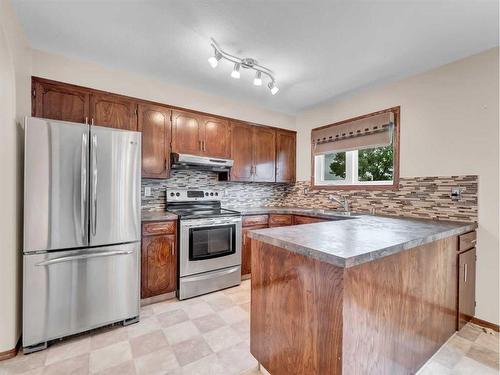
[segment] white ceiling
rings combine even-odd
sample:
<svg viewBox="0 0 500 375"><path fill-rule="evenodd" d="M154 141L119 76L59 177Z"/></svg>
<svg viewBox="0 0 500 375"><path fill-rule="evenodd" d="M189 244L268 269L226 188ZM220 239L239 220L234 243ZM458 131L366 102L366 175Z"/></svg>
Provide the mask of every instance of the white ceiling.
<svg viewBox="0 0 500 375"><path fill-rule="evenodd" d="M100 63L107 66L123 69L211 93L251 102L267 108L291 114L369 85L390 81L444 64L498 45L498 0L353 0L349 1L277 0L236 0L206 1L194 0L144 1L13 0L14 6L31 43L34 48ZM214 71L206 61L212 52L208 42L212 36L227 52L256 59L262 64L274 71L281 91L273 97L267 88L252 86L253 74L243 70L241 80L230 79L232 64L222 62Z"/></svg>

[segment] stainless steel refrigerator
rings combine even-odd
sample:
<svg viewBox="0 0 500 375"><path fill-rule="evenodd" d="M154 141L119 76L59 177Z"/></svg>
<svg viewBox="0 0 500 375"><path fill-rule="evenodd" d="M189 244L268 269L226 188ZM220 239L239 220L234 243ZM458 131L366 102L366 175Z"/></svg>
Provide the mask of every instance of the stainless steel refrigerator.
<svg viewBox="0 0 500 375"><path fill-rule="evenodd" d="M23 345L25 352L44 349L48 341L116 322L133 322L138 320L140 301L139 297L140 219L141 149L141 133L118 130L96 126L28 117L25 121L24 220L23 269Z"/></svg>

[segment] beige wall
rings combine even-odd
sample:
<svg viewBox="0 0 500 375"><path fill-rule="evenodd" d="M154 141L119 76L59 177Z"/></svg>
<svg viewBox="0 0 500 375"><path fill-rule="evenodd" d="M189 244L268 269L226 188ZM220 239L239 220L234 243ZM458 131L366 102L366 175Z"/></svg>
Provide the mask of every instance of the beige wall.
<svg viewBox="0 0 500 375"><path fill-rule="evenodd" d="M161 82L124 71L109 69L95 63L67 58L60 55L34 50L33 55L33 75L55 80L71 83L139 98L210 113L253 122L285 128L294 129L295 123L295 117L263 109L246 103L242 101L234 100L208 94L199 91Z"/></svg>
<svg viewBox="0 0 500 375"><path fill-rule="evenodd" d="M0 176L2 176L0 187L0 301L0 353L14 348L21 334L21 240L22 216L21 212L22 200L22 131L19 121L29 110L29 97L18 98L19 91L29 92L29 84L30 59L26 58L29 47L9 4L6 0L0 0L0 138L2 142L0 149Z"/></svg>
<svg viewBox="0 0 500 375"><path fill-rule="evenodd" d="M426 176L443 176L473 174L479 175L479 209L477 295L477 317L499 324L499 80L499 67L498 48L496 48L416 76L377 88L368 89L350 97L306 111L297 117L296 124L298 130L297 175L299 180L308 180L310 176L310 132L312 128L387 108L401 105L401 164L400 171L402 177Z"/></svg>

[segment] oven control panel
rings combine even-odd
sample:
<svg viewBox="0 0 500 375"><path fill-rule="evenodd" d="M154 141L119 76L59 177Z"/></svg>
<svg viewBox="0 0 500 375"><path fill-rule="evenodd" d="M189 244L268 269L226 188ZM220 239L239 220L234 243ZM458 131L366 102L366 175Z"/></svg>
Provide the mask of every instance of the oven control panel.
<svg viewBox="0 0 500 375"><path fill-rule="evenodd" d="M173 202L196 201L220 201L224 192L217 190L210 190L178 189L166 189L166 198L167 202Z"/></svg>

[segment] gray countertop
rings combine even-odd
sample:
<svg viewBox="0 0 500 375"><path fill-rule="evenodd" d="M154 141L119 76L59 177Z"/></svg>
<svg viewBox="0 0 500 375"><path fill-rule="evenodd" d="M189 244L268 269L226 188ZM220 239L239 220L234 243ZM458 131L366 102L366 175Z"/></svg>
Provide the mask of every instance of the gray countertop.
<svg viewBox="0 0 500 375"><path fill-rule="evenodd" d="M435 241L444 238L465 233L475 229L478 225L474 223L465 223L363 215L356 215L349 218L337 216L338 212L290 208L261 208L257 209L240 209L245 214L272 213L285 213L332 218L332 222L326 222L256 230L249 231L249 236L254 239L304 255L342 267L351 267ZM341 218L347 220L334 220Z"/></svg>
<svg viewBox="0 0 500 375"><path fill-rule="evenodd" d="M143 222L150 221L162 221L173 220L177 220L177 215L166 211L142 211L141 214L141 218Z"/></svg>

